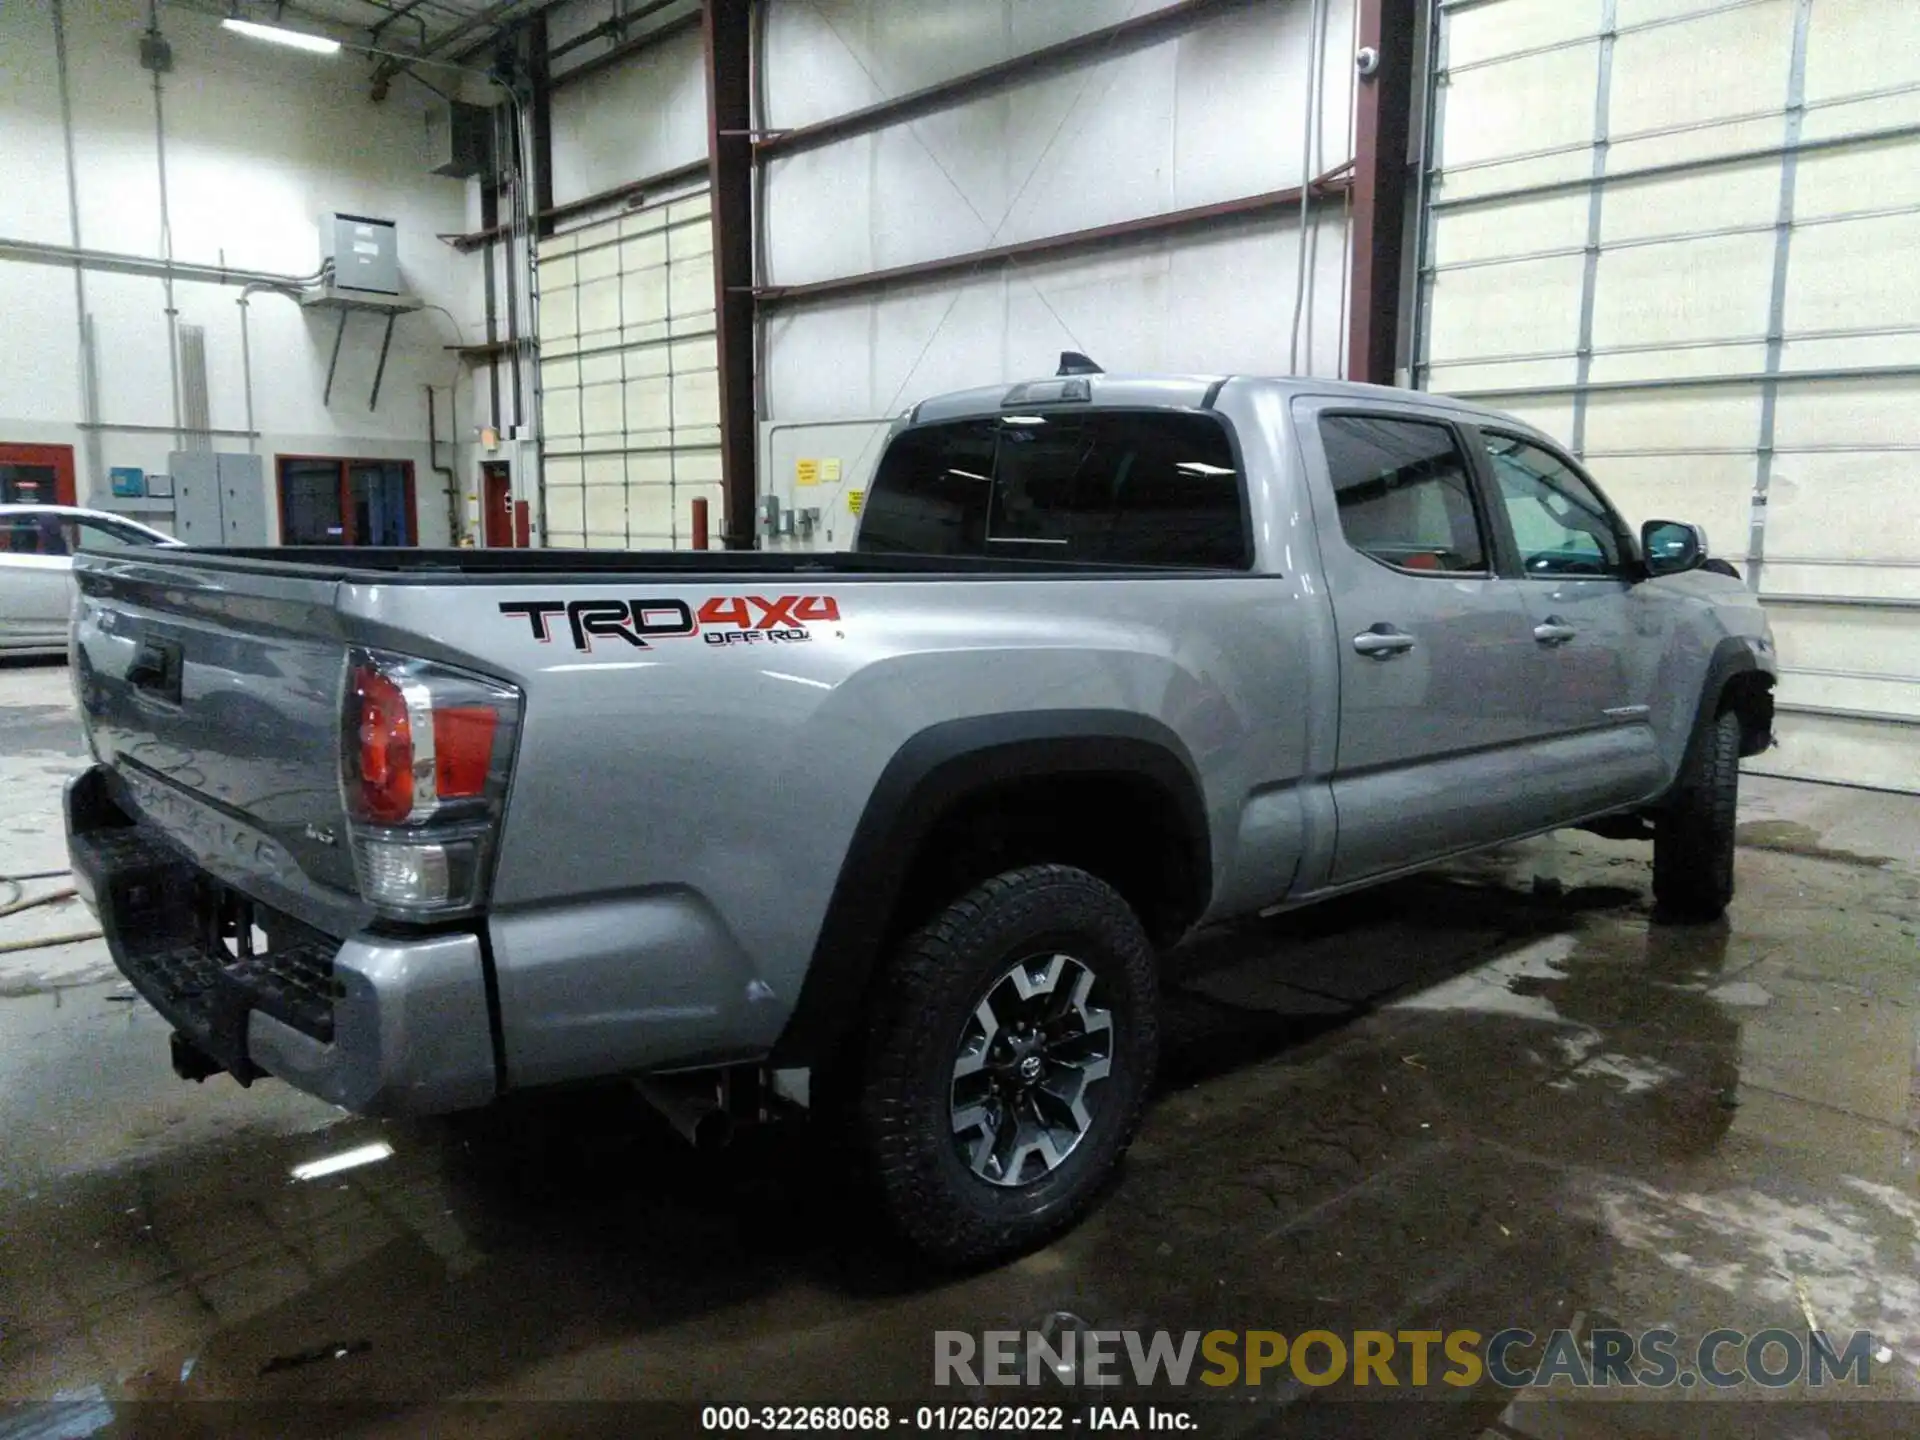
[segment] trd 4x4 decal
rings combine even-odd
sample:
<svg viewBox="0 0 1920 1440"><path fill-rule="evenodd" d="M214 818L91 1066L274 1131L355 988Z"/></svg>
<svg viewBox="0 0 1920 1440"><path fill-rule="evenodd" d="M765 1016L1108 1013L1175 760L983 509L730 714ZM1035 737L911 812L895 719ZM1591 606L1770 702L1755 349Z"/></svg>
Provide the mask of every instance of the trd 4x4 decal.
<svg viewBox="0 0 1920 1440"><path fill-rule="evenodd" d="M751 595L709 597L695 612L687 602L675 598L552 600L500 602L501 614L525 618L538 642L551 643L554 618L563 617L575 649L591 651L594 639L618 639L635 648L649 648L652 640L700 635L709 644L793 643L811 640L806 623L840 620L837 601L833 596L789 595L770 598Z"/></svg>

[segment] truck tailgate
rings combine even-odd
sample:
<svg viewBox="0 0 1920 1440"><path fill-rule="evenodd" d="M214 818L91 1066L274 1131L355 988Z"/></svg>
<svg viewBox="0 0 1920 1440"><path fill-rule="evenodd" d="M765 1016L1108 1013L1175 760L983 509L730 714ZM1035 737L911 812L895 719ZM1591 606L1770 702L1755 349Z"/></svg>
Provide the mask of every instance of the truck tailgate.
<svg viewBox="0 0 1920 1440"><path fill-rule="evenodd" d="M112 772L117 801L164 832L220 879L330 934L349 935L365 921L345 836L345 810L339 782L345 648L334 606L337 583L332 577L198 564L189 553L159 561L87 559L79 565L73 680L96 755Z"/></svg>

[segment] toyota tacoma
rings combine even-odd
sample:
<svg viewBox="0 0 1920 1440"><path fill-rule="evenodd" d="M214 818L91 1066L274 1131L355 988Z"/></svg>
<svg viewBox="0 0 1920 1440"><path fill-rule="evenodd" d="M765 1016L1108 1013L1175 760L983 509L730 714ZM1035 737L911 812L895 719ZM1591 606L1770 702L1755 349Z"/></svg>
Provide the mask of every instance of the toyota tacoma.
<svg viewBox="0 0 1920 1440"><path fill-rule="evenodd" d="M70 643L73 679L94 761L66 795L72 863L123 973L168 1022L179 1074L275 1077L357 1113L448 1113L561 1082L631 1078L695 1138L797 1103L839 1117L899 1229L941 1261L976 1264L1030 1247L1072 1223L1128 1148L1155 1080L1158 956L1200 926L1332 897L1473 851L1568 826L1651 842L1656 907L1680 921L1717 917L1732 895L1738 761L1771 744L1775 650L1758 600L1680 521L1629 528L1576 459L1528 424L1440 396L1323 381L1072 373L922 401L886 437L849 552L787 553L162 548L82 555Z"/></svg>

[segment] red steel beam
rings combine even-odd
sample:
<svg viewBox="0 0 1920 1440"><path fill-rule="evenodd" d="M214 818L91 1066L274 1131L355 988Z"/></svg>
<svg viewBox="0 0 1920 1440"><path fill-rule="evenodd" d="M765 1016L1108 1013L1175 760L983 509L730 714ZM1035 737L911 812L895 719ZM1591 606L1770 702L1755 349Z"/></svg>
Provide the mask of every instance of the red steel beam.
<svg viewBox="0 0 1920 1440"><path fill-rule="evenodd" d="M556 91L569 86L618 64L628 58L702 25L703 13L696 11L667 22L615 45L579 64L561 71L552 77L552 86Z"/></svg>
<svg viewBox="0 0 1920 1440"><path fill-rule="evenodd" d="M1348 352L1348 379L1391 386L1395 379L1411 129L1417 0L1358 0L1359 47L1378 56L1375 70L1358 78L1353 191Z"/></svg>
<svg viewBox="0 0 1920 1440"><path fill-rule="evenodd" d="M549 233L558 221L625 201L636 201L655 191L706 176L710 168L705 158L541 210L534 218L541 224L543 234ZM507 233L507 226L495 225L478 231L461 234L444 234L439 237L464 253L491 241L502 239Z"/></svg>
<svg viewBox="0 0 1920 1440"><path fill-rule="evenodd" d="M707 0L701 9L708 103L708 145L718 361L723 505L721 541L728 550L754 549L756 490L755 318L752 214L754 167L751 133L751 0Z"/></svg>
<svg viewBox="0 0 1920 1440"><path fill-rule="evenodd" d="M1299 186L1283 190L1070 232L865 273L788 286L766 288L757 292L763 310L791 303L868 292L900 283L935 279L1011 261L1043 259L1128 241L1152 238L1297 208L1302 197ZM1315 179L1309 186L1312 196L1322 199L1342 194L1350 183L1342 168Z"/></svg>

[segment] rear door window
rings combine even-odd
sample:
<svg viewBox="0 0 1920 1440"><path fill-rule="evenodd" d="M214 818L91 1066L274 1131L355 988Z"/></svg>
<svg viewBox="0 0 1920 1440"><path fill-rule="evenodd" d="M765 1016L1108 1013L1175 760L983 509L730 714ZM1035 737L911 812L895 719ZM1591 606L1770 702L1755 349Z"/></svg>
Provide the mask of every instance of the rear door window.
<svg viewBox="0 0 1920 1440"><path fill-rule="evenodd" d="M62 516L48 515L16 515L6 520L5 547L6 553L50 556L68 556L73 553L72 524Z"/></svg>
<svg viewBox="0 0 1920 1440"><path fill-rule="evenodd" d="M1214 416L1179 412L1109 411L1022 414L920 427L900 434L884 456L865 504L856 549L941 555L979 555L1186 568L1244 568L1251 562L1240 473L1225 426Z"/></svg>
<svg viewBox="0 0 1920 1440"><path fill-rule="evenodd" d="M1382 563L1417 574L1488 574L1488 547L1474 501L1469 468L1450 427L1433 422L1372 416L1335 414L1322 417L1319 423L1344 538L1350 547Z"/></svg>
<svg viewBox="0 0 1920 1440"><path fill-rule="evenodd" d="M76 523L78 550L97 552L149 547L155 542L140 532L106 522L81 520Z"/></svg>

